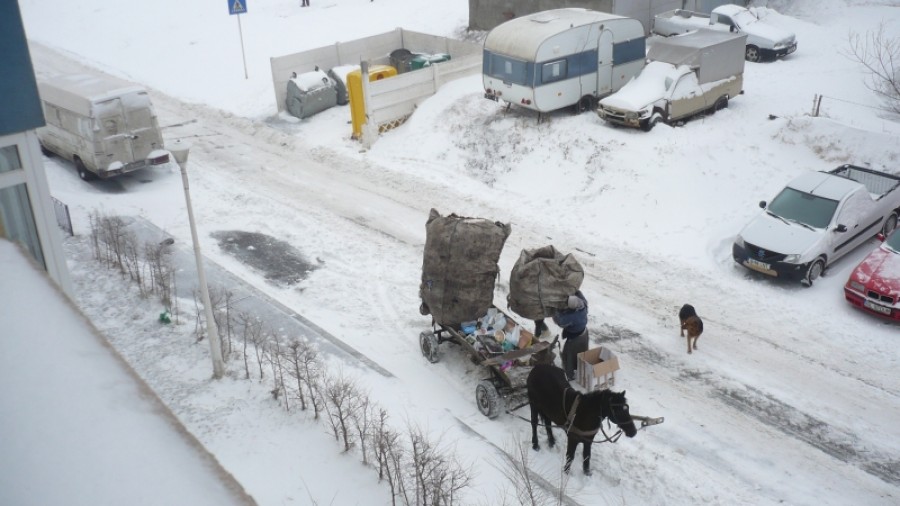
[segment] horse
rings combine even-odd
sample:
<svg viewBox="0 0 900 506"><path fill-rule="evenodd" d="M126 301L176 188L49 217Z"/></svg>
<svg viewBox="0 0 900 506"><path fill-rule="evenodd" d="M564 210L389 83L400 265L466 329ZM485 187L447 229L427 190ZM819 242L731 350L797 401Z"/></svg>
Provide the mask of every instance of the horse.
<svg viewBox="0 0 900 506"><path fill-rule="evenodd" d="M624 391L620 393L605 390L582 393L571 387L562 368L549 364L538 364L533 367L527 378L526 384L531 413L532 437L532 446L534 450L540 450L537 433L538 421L539 416L545 423L548 440L548 444L551 448L556 444L551 428L551 421L567 430L567 445L564 472L569 472L578 443L583 444L583 470L586 475L591 475L590 464L591 446L603 420L608 419L615 424L630 438L636 435L637 429L630 414Z"/></svg>

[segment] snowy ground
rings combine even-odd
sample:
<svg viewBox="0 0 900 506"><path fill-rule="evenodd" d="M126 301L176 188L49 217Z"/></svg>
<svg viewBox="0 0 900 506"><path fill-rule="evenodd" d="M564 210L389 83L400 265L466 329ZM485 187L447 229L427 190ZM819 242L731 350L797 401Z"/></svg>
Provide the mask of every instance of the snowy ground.
<svg viewBox="0 0 900 506"><path fill-rule="evenodd" d="M465 504L496 503L510 488L497 451L530 442L527 424L509 415L490 421L477 412L472 393L482 374L448 346L439 364L428 364L418 352L417 335L431 323L418 313L418 292L425 222L430 209L509 222L513 231L501 256L496 302L504 307L507 275L521 249L551 244L578 257L587 273L583 290L590 301L592 339L616 351L622 365L615 387L626 390L633 413L666 417L666 422L613 445L595 445L593 478L572 474L566 494L579 504L896 504L900 498L900 380L898 376L897 328L858 312L844 302L841 288L853 266L875 246L874 240L834 265L813 288L775 283L749 274L730 259L733 235L789 180L799 173L851 162L900 173L900 123L880 111L858 65L843 56L850 30L867 31L884 22L888 33L900 33L900 9L891 2L769 2L780 10L761 9L767 20L797 33L799 51L782 61L746 65L745 94L732 100L729 109L675 128L661 125L649 133L609 127L592 114L556 114L539 125L533 116L483 99L478 75L448 84L402 127L385 135L367 153L349 139L348 110L338 107L298 123L276 116L267 58L397 27L453 37L467 21L467 2L331 0L302 10L295 2L251 3L242 23L249 78L244 80L235 18L213 1L189 6L167 0L137 5L101 0L78 4L19 0L38 75L92 67L149 85L163 125L197 121L167 130L168 137L190 139L191 188L204 254L259 290L316 323L392 374L388 377L334 355L329 363L359 378L400 425L412 420L458 450L473 467L475 480ZM220 382L210 382L206 349L190 340L190 328L162 328L154 321L161 308L127 295L121 280L92 264L81 236L67 243L80 305L184 422L261 504L317 503L356 504L388 503L387 489L307 417L283 411L272 402L265 384L240 380L237 372ZM90 211L142 216L190 248L180 177L173 167L104 183L84 184L66 162L46 159L52 194L70 206L77 234L87 234ZM321 266L295 286L277 286L220 248L212 234L225 229L261 233L286 241ZM698 352L688 356L677 330L677 307L691 302L706 322ZM533 468L555 482L562 449L532 455ZM824 95L821 118L808 117L815 94ZM105 37L84 37L85 26L101 27Z"/></svg>

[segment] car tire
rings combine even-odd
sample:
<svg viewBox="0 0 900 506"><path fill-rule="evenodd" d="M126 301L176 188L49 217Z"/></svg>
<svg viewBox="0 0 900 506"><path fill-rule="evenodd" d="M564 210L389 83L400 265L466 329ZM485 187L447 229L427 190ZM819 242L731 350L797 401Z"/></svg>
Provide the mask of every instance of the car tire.
<svg viewBox="0 0 900 506"><path fill-rule="evenodd" d="M745 60L752 62L759 62L761 58L760 57L760 52L758 47L753 45L747 45L745 51Z"/></svg>
<svg viewBox="0 0 900 506"><path fill-rule="evenodd" d="M97 179L97 176L92 172L88 170L80 158L75 157L75 167L78 174L80 178L84 181L91 181Z"/></svg>
<svg viewBox="0 0 900 506"><path fill-rule="evenodd" d="M41 153L45 156L49 158L54 156L54 153L52 152L48 149L42 144L40 146Z"/></svg>
<svg viewBox="0 0 900 506"><path fill-rule="evenodd" d="M803 280L803 284L809 287L824 273L825 267L825 259L821 257L813 261L808 268Z"/></svg>
<svg viewBox="0 0 900 506"><path fill-rule="evenodd" d="M893 211L886 219L883 225L882 233L886 238L897 228L898 220L898 213Z"/></svg>
<svg viewBox="0 0 900 506"><path fill-rule="evenodd" d="M720 110L728 108L729 98L727 95L723 95L716 100L713 107L711 112L714 113Z"/></svg>
<svg viewBox="0 0 900 506"><path fill-rule="evenodd" d="M640 130L647 132L651 131L654 127L661 119L661 114L655 111L648 119L640 123Z"/></svg>

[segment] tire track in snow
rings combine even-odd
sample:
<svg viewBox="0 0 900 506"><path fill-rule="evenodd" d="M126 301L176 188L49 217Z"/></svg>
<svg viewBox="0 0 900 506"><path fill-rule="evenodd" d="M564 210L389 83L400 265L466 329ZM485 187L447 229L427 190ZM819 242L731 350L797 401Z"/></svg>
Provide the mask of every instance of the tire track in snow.
<svg viewBox="0 0 900 506"><path fill-rule="evenodd" d="M724 377L707 370L685 369L665 355L642 343L640 334L620 326L603 325L597 333L604 342L615 342L628 352L630 358L636 358L653 365L660 366L660 370L677 371L677 382L688 382L709 390L711 397L773 429L813 447L844 463L854 466L892 485L900 485L900 460L879 450L860 446L855 435L835 427L818 418L803 412L796 408L753 386L729 387Z"/></svg>

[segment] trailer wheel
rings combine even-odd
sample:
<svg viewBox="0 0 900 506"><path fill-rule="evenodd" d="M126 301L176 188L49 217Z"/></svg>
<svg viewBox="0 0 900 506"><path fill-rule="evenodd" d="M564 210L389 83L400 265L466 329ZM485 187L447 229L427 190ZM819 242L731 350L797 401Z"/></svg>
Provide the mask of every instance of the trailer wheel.
<svg viewBox="0 0 900 506"><path fill-rule="evenodd" d="M97 176L92 172L88 170L80 158L76 157L74 159L76 169L79 176L83 181L91 181L97 179Z"/></svg>
<svg viewBox="0 0 900 506"><path fill-rule="evenodd" d="M597 106L596 101L594 97L590 95L586 95L581 98L575 105L575 110L576 114L580 114L589 111L595 110Z"/></svg>
<svg viewBox="0 0 900 506"><path fill-rule="evenodd" d="M483 380L476 386L476 402L479 410L482 414L491 419L495 418L499 415L500 399L499 393L493 383L489 380Z"/></svg>
<svg viewBox="0 0 900 506"><path fill-rule="evenodd" d="M886 238L897 228L898 220L898 212L892 212L885 221L883 226L882 233Z"/></svg>
<svg viewBox="0 0 900 506"><path fill-rule="evenodd" d="M760 53L759 48L753 45L747 45L745 52L745 60L752 62L760 62Z"/></svg>
<svg viewBox="0 0 900 506"><path fill-rule="evenodd" d="M430 363L437 363L439 360L438 349L439 345L438 340L434 333L430 332L421 332L419 341L420 343L420 348L423 355Z"/></svg>

